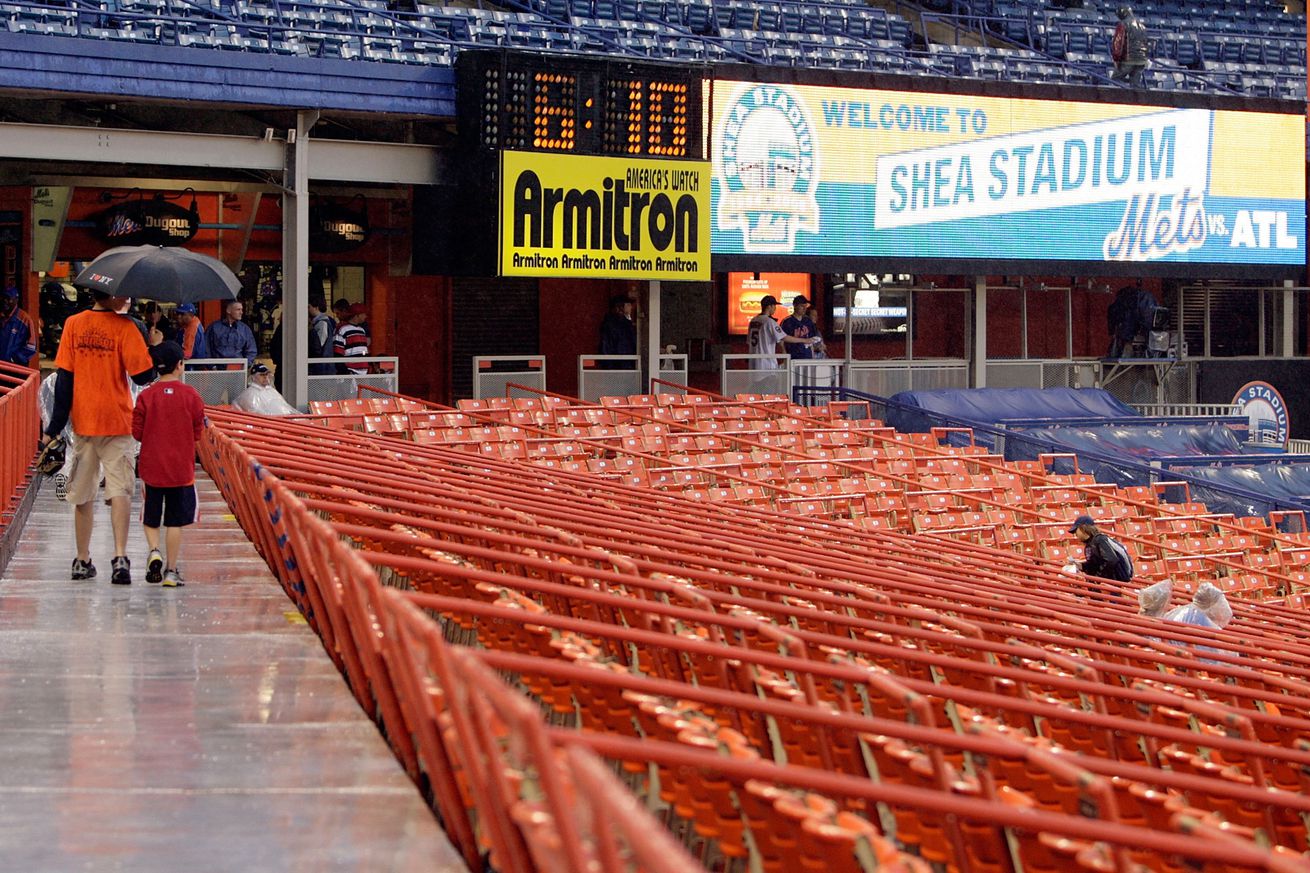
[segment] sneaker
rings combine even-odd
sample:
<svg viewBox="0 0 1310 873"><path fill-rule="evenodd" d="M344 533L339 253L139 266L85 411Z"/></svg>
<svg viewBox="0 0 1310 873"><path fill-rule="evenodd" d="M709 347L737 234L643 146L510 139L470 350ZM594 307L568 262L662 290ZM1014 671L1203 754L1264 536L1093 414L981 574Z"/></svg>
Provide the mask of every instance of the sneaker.
<svg viewBox="0 0 1310 873"><path fill-rule="evenodd" d="M164 587L181 587L185 585L183 577L179 569L169 569L164 574L162 583Z"/></svg>
<svg viewBox="0 0 1310 873"><path fill-rule="evenodd" d="M164 563L163 557L158 549L152 549L149 553L145 581L152 584L159 583L162 578Z"/></svg>
<svg viewBox="0 0 1310 873"><path fill-rule="evenodd" d="M96 576L96 569L90 560L84 561L75 557L72 563L71 574L71 579L75 581L81 581L91 579Z"/></svg>
<svg viewBox="0 0 1310 873"><path fill-rule="evenodd" d="M130 560L125 556L115 556L112 561L111 583L117 585L127 585L131 584Z"/></svg>
<svg viewBox="0 0 1310 873"><path fill-rule="evenodd" d="M55 474L54 479L55 498L60 501L66 501L67 495L68 478L64 473L60 472Z"/></svg>

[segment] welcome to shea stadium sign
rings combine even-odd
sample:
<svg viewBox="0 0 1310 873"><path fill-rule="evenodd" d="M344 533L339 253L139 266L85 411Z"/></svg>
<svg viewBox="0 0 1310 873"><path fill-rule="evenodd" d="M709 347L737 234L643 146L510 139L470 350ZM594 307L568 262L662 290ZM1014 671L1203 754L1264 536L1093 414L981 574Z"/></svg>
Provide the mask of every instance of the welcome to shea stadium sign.
<svg viewBox="0 0 1310 873"><path fill-rule="evenodd" d="M1305 131L1303 115L769 83L716 80L712 85L709 141L713 167L713 251L726 256L874 257L1124 263L1134 269L1150 264L1305 265Z"/></svg>
<svg viewBox="0 0 1310 873"><path fill-rule="evenodd" d="M620 278L655 280L707 280L710 276L710 166L707 162L635 159L506 151L501 154L500 193L499 270L505 276Z"/></svg>

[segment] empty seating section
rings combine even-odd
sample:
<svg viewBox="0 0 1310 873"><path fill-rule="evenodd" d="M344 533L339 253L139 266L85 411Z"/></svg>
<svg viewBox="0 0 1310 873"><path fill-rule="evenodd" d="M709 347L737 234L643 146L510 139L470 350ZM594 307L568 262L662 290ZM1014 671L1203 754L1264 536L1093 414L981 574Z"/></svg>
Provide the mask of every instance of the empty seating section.
<svg viewBox="0 0 1310 873"><path fill-rule="evenodd" d="M1246 3L1188 2L1181 0L1153 0L1130 4L1150 32L1152 64L1146 75L1146 86L1166 89L1239 93L1250 96L1302 100L1305 96L1306 43L1304 17L1284 12L1282 5L1259 1ZM989 31L1068 63L1074 68L1104 75L1109 67L1109 50L1118 2L1094 4L1066 9L1040 8L999 0L973 0L951 4L928 2L929 7L944 8L985 21Z"/></svg>
<svg viewBox="0 0 1310 873"><path fill-rule="evenodd" d="M456 410L385 395L338 403L297 419L268 420L215 409L201 459L260 550L334 657L471 862L486 851L495 870L565 869L782 870L1208 870L1307 869L1310 754L1310 634L1294 568L1310 547L1304 536L1207 513L1201 504L1160 504L1161 489L1100 487L1081 474L1052 475L1053 458L1009 465L972 447L945 447L945 433L902 435L865 418L862 404L799 408L782 398L643 395L587 404L551 396L461 402ZM1236 620L1222 632L1139 617L1130 591L1064 574L1069 514L1084 506L1134 547L1149 575L1230 580Z"/></svg>
<svg viewBox="0 0 1310 873"><path fill-rule="evenodd" d="M928 533L1010 551L1027 559L1061 565L1075 558L1067 527L1076 507L1133 548L1138 577L1147 582L1173 578L1181 594L1206 580L1260 600L1300 592L1310 570L1310 541L1304 533L1281 534L1280 529L1306 530L1300 515L1280 516L1279 528L1256 519L1213 513L1188 499L1186 485L1122 488L1096 483L1067 455L1046 455L1042 462L1006 462L976 446L952 447L942 444L947 433L901 434L863 417L865 404L838 404L818 409L795 406L780 397L720 402L704 394L605 398L599 405L571 404L557 397L460 401L458 410L432 408L406 398L376 397L312 405L318 421L334 426L393 436L576 473L588 473L709 502L753 506L841 522L858 528ZM1056 475L1048 470L1073 463L1074 474ZM1184 499L1182 503L1162 503L1166 491Z"/></svg>
<svg viewBox="0 0 1310 873"><path fill-rule="evenodd" d="M155 43L296 56L449 65L460 48L494 46L705 62L722 61L1057 83L1104 84L1109 71L1108 46L1114 23L1113 8L1046 9L996 0L929 2L925 6L949 12L956 33L950 46L923 37L905 16L852 0L811 3L744 0L508 0L493 8L417 4L416 11L401 11L380 0L108 0L80 5L55 5L26 0L2 0L0 9L11 32ZM1305 90L1304 20L1265 3L1227 4L1159 0L1137 7L1153 35L1148 87L1304 99ZM959 39L960 23L978 38ZM999 36L1004 47L987 47Z"/></svg>

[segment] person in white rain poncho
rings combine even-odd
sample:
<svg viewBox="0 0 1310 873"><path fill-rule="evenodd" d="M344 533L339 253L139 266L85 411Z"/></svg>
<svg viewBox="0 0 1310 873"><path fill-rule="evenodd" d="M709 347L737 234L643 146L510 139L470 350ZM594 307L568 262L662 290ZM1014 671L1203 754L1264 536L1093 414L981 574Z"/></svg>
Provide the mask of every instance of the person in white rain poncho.
<svg viewBox="0 0 1310 873"><path fill-rule="evenodd" d="M273 374L269 367L261 363L257 363L250 369L250 384L236 399L232 404L236 409L255 414L272 416L297 414L297 410L286 401L273 385Z"/></svg>
<svg viewBox="0 0 1310 873"><path fill-rule="evenodd" d="M1168 609L1172 593L1173 583L1169 580L1165 580L1141 589L1137 592L1140 614L1151 617L1162 617Z"/></svg>
<svg viewBox="0 0 1310 873"><path fill-rule="evenodd" d="M1233 612L1223 592L1212 583L1206 582L1199 586L1191 604L1174 608L1163 617L1168 620L1205 626L1210 625L1220 628L1226 627L1233 620Z"/></svg>

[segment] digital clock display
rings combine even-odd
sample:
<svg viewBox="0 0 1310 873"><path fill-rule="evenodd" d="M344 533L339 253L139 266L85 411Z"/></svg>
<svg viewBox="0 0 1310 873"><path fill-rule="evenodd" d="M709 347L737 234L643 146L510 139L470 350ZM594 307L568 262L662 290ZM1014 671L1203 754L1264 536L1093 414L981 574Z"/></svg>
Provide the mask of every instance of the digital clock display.
<svg viewBox="0 0 1310 873"><path fill-rule="evenodd" d="M694 67L624 62L569 56L474 50L462 52L457 63L461 133L478 151L521 150L653 158L700 158L702 153L700 96L703 73Z"/></svg>

